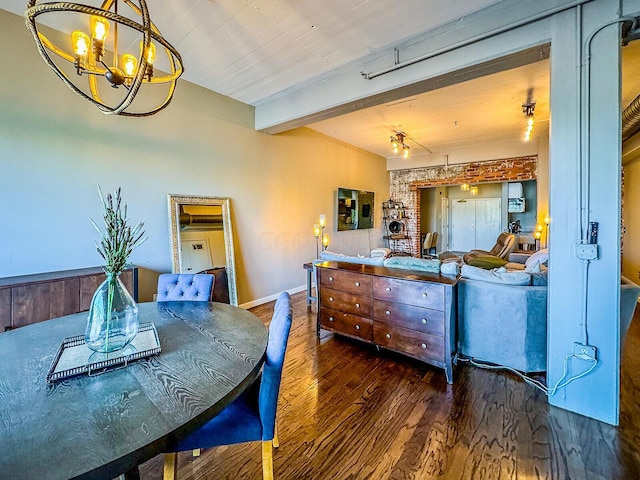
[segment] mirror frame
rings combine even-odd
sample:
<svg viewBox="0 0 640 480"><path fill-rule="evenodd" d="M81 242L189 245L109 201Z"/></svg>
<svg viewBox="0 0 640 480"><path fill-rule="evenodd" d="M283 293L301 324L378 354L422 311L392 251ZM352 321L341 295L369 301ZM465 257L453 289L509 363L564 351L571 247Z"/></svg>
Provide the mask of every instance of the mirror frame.
<svg viewBox="0 0 640 480"><path fill-rule="evenodd" d="M213 205L222 207L223 226L226 260L226 270L229 294L229 300L231 305L238 306L235 264L234 245L230 211L230 199L225 197L217 197L182 195L168 194L169 229L172 254L172 273L180 273L180 268L182 257L179 238L179 209L180 205Z"/></svg>

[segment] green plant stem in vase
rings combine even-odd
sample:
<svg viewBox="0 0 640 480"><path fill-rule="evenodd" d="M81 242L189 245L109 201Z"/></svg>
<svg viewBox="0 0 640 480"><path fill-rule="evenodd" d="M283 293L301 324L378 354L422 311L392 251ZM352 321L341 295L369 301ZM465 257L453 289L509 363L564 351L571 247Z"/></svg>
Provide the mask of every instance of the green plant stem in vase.
<svg viewBox="0 0 640 480"><path fill-rule="evenodd" d="M92 299L85 335L85 342L89 348L97 352L106 353L122 349L137 335L139 323L137 305L120 279L121 272L125 269L129 255L138 246L145 241L142 221L133 227L129 226L127 218L127 206L122 204L121 189L116 189L113 195L109 194L104 198L98 186L104 210L104 232L92 219L91 221L101 237L100 243L96 243L97 250L106 263L103 267L107 278L97 289Z"/></svg>

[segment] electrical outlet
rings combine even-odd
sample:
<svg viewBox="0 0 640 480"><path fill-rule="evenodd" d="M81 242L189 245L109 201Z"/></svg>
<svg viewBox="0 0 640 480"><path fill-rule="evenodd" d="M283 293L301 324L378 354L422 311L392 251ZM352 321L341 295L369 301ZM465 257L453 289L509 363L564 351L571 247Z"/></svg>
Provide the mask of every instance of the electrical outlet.
<svg viewBox="0 0 640 480"><path fill-rule="evenodd" d="M584 360L588 360L595 361L596 359L596 354L597 350L595 346L590 345L586 345L582 343L578 342L574 342L574 351L573 356Z"/></svg>
<svg viewBox="0 0 640 480"><path fill-rule="evenodd" d="M576 258L584 260L594 260L598 258L598 246L595 244L576 244Z"/></svg>

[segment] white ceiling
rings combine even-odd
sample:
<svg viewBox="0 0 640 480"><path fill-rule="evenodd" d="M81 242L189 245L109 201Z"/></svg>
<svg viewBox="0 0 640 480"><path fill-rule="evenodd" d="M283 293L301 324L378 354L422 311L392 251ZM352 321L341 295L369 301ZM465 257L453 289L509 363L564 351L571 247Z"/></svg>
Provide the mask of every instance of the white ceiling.
<svg viewBox="0 0 640 480"><path fill-rule="evenodd" d="M495 0L405 0L401 2L390 0L155 0L147 2L152 19L165 38L181 53L185 68L183 79L246 103L254 105L276 94L314 80L339 67L377 52L391 52L394 46L409 38L499 2ZM408 133L412 155L436 151L494 140L520 138L524 132L524 117L521 106L528 98L536 101L536 133L545 132L548 127L549 111L549 62L543 61L491 75L309 125L309 127L353 145L386 157L392 156L388 138L395 130ZM20 15L24 13L27 0L2 0L2 8ZM638 93L635 80L632 93L623 93L625 107ZM640 78L632 67L627 78ZM102 1L84 0L87 5L99 5ZM120 13L125 13L126 7L120 6ZM631 82L623 82L628 91Z"/></svg>

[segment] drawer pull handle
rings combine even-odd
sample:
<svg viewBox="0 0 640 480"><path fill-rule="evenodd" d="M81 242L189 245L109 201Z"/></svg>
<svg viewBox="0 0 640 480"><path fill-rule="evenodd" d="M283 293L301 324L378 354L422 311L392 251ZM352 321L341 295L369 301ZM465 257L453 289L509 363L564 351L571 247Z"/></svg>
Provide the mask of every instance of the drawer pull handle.
<svg viewBox="0 0 640 480"><path fill-rule="evenodd" d="M333 322L334 321L334 317L330 316L329 319L330 322Z"/></svg>
<svg viewBox="0 0 640 480"><path fill-rule="evenodd" d="M357 325L355 326L356 330L360 330L360 325Z"/></svg>
<svg viewBox="0 0 640 480"><path fill-rule="evenodd" d="M388 310L386 310L385 313L386 316L391 315L391 312Z"/></svg>
<svg viewBox="0 0 640 480"><path fill-rule="evenodd" d="M391 287L386 287L386 289L384 289L388 292L391 292Z"/></svg>
<svg viewBox="0 0 640 480"><path fill-rule="evenodd" d="M421 345L422 349L426 349L427 348L427 344L423 343Z"/></svg>
<svg viewBox="0 0 640 480"><path fill-rule="evenodd" d="M358 287L360 286L360 282L355 282L355 286Z"/></svg>
<svg viewBox="0 0 640 480"><path fill-rule="evenodd" d="M355 306L356 308L360 308L360 304L358 303L356 303Z"/></svg>
<svg viewBox="0 0 640 480"><path fill-rule="evenodd" d="M333 297L329 297L329 301L332 302L334 301L334 298Z"/></svg>
<svg viewBox="0 0 640 480"><path fill-rule="evenodd" d="M388 333L384 336L388 339L392 338L390 337L392 336Z"/></svg>
<svg viewBox="0 0 640 480"><path fill-rule="evenodd" d="M426 318L422 318L421 320L422 324L426 324L427 323L427 319Z"/></svg>
<svg viewBox="0 0 640 480"><path fill-rule="evenodd" d="M333 281L333 277L329 277L329 282L332 282Z"/></svg>
<svg viewBox="0 0 640 480"><path fill-rule="evenodd" d="M422 293L422 298L427 298L428 294L427 296L427 293Z"/></svg>

